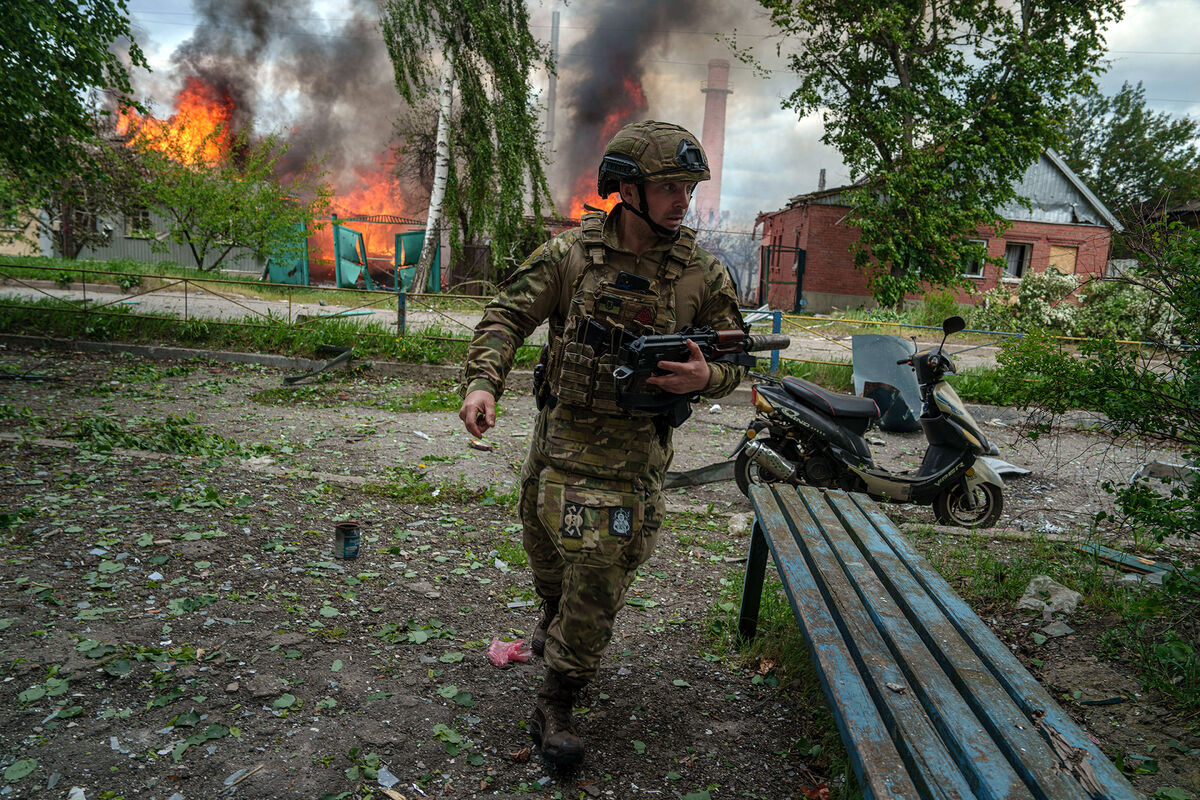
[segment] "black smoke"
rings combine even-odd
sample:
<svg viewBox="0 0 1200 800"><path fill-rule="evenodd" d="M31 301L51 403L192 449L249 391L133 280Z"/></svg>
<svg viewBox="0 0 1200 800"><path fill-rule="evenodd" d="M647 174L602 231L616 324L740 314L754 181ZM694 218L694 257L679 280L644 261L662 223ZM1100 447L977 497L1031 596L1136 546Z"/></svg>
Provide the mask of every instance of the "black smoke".
<svg viewBox="0 0 1200 800"><path fill-rule="evenodd" d="M212 87L217 95L230 98L234 108L233 126L236 130L280 133L290 148L280 167L284 175L297 171L311 159L322 160L337 188L351 188L356 182L358 170L375 171L389 156L393 142L393 124L405 107L394 86L392 66L380 32L378 5L372 0L349 0L330 18L320 15L309 0L194 0L194 11L199 18L193 36L177 48L171 59L174 79L180 86L186 76L196 76Z"/></svg>
<svg viewBox="0 0 1200 800"><path fill-rule="evenodd" d="M630 109L623 124L656 117L656 98L647 95L645 107L631 101L628 85L642 86L645 74L659 61L704 64L717 48L713 35L728 29L731 12L724 4L704 2L671 3L660 0L608 0L570 6L570 17L564 16L563 25L586 29L584 37L560 56L558 66L559 84L558 95L566 120L555 147L554 196L561 204L570 198L577 176L589 172L594 175L608 137L605 128L610 115L618 109ZM697 65L696 78L680 90L694 92L698 106L703 107L699 84L706 76L706 67Z"/></svg>

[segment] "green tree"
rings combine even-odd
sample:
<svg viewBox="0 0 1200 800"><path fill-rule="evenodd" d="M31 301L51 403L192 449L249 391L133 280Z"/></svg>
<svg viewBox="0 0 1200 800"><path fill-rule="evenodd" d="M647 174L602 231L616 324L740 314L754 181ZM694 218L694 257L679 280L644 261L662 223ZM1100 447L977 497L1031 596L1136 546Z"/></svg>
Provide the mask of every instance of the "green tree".
<svg viewBox="0 0 1200 800"><path fill-rule="evenodd" d="M523 257L525 243L549 199L538 120L529 75L540 66L550 67L547 50L530 35L527 9L523 0L387 0L382 5L383 33L395 71L396 86L407 103L436 112L443 143L444 209L431 207L430 215L460 222L450 227L452 247L456 249L464 242L490 241L494 269L501 271L507 257ZM441 100L448 88L448 75L457 91L457 101L464 113L452 115ZM435 173L433 196L438 195L438 178ZM416 275L414 285L423 285L421 275ZM427 248L434 237L426 237Z"/></svg>
<svg viewBox="0 0 1200 800"><path fill-rule="evenodd" d="M846 193L852 208L848 221L862 230L855 252L856 263L868 273L875 298L893 306L926 283L935 286L959 283L963 258L982 258L982 248L968 240L980 226L1005 227L994 210L1017 199L1013 185L1053 139L1061 106L1070 94L1089 85L1103 47L1102 30L1122 13L1119 0L1074 3L975 0L760 0L783 38L779 46L800 83L783 104L803 116L820 110L825 122L823 141L839 151L858 183Z"/></svg>
<svg viewBox="0 0 1200 800"><path fill-rule="evenodd" d="M164 214L168 223L167 239L154 244L155 249L166 250L166 240L187 246L198 270L218 270L230 254L242 248L261 260L298 245L318 214L328 213L332 191L324 179L324 173L311 163L282 186L275 178L277 165L287 148L276 135L255 139L241 133L228 136L228 145L216 159L205 155L205 145L222 131L218 128L214 133L186 149L179 138L149 134L135 135L131 143L138 153L136 163L141 183L141 203Z"/></svg>
<svg viewBox="0 0 1200 800"><path fill-rule="evenodd" d="M44 0L14 0L6 2L0 20L0 80L5 88L0 93L0 200L10 207L15 203L35 204L45 193L104 180L105 172L97 162L98 123L97 94L110 93L110 105L127 104L131 90L128 69L114 48L127 41L128 64L137 67L148 67L143 54L131 37L125 0Z"/></svg>
<svg viewBox="0 0 1200 800"><path fill-rule="evenodd" d="M1064 159L1108 207L1125 220L1134 222L1142 203L1157 203L1171 194L1185 200L1200 196L1200 122L1187 117L1178 118L1166 113L1157 113L1147 108L1144 87L1140 81L1135 87L1126 82L1116 94L1109 96L1093 91L1073 96L1068 107L1059 149Z"/></svg>

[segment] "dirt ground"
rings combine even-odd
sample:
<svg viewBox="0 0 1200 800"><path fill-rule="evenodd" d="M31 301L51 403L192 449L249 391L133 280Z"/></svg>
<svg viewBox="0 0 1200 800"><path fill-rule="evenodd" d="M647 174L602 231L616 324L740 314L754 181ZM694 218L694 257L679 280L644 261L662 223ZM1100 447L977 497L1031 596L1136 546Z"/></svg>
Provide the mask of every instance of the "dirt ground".
<svg viewBox="0 0 1200 800"><path fill-rule="evenodd" d="M541 677L538 661L498 668L484 656L493 639L524 637L536 621L531 584L523 568L513 494L530 433L533 407L523 394L504 399L498 426L479 450L446 409L452 389L423 378L344 373L285 391L279 370L201 362L150 362L128 357L10 350L0 353L0 532L8 544L0 576L0 795L15 798L267 798L576 797L791 798L842 780L814 744L813 687L776 680L730 646L726 625L747 539L747 503L730 481L674 491L662 544L633 587L599 678L584 698L579 717L589 750L584 767L565 775L549 772L529 746L523 723ZM1069 620L1076 634L1049 641L1030 661L1027 617L1009 608L976 609L1022 656L1054 696L1121 701L1105 705L1069 704L1068 709L1109 753L1157 758L1158 773L1130 778L1147 795L1164 786L1200 793L1198 720L1180 720L1140 689L1128 665L1100 657L1096 640L1113 622L1082 608ZM1002 459L1033 472L1008 483L1003 529L986 535L998 550L1034 531L1082 535L1093 513L1109 503L1099 481L1124 480L1144 461L1174 456L1133 443L1114 449L1086 430L1063 433L1035 448L1018 436L1019 415L1005 409L980 410ZM752 415L746 404L701 407L676 437L676 469L687 471L725 459ZM877 434L879 461L896 469L916 465L923 445L919 435ZM357 519L365 539L357 560L333 559L334 524ZM888 512L900 522L930 523L929 509L893 505ZM158 431L154 447L131 448L119 430ZM208 455L185 457L160 452L181 441Z"/></svg>

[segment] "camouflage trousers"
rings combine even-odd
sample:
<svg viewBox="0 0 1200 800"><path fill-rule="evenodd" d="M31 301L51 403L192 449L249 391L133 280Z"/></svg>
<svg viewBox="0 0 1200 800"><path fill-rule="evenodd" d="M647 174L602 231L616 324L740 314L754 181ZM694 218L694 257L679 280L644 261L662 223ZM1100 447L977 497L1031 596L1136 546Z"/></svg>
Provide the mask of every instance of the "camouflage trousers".
<svg viewBox="0 0 1200 800"><path fill-rule="evenodd" d="M522 471L520 503L524 549L528 555L535 588L543 596L560 596L559 612L549 628L544 656L547 666L574 679L592 680L612 635L616 613L622 608L638 567L652 556L665 517L661 486L666 464L648 465L641 477L624 479L583 474L545 450L546 440L537 435ZM670 460L668 445L656 455Z"/></svg>

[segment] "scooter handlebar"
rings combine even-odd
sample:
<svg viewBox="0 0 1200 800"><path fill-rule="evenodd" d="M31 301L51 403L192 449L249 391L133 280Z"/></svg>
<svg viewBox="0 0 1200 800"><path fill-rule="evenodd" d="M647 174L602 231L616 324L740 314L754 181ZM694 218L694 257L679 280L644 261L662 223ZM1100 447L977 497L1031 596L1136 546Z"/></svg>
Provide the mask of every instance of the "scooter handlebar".
<svg viewBox="0 0 1200 800"><path fill-rule="evenodd" d="M896 365L905 365L911 363L911 357L903 359L896 361Z"/></svg>

